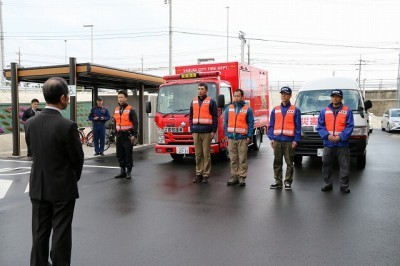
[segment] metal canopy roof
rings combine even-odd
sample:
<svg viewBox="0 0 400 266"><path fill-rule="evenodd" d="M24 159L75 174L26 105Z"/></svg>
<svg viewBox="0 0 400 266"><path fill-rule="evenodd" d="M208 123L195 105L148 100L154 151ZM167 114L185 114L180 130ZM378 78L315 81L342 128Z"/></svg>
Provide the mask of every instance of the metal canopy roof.
<svg viewBox="0 0 400 266"><path fill-rule="evenodd" d="M143 83L145 92L156 92L159 85L165 82L161 77L157 76L134 72L110 67L88 63L81 63L76 65L76 74L77 78L76 85L86 87L93 87L111 89L140 89ZM69 76L70 68L69 63L65 65L60 65L36 67L22 68L18 68L18 81L21 82L44 83L48 78L57 76L63 78L69 82ZM4 75L7 80L11 78L11 69L4 69Z"/></svg>

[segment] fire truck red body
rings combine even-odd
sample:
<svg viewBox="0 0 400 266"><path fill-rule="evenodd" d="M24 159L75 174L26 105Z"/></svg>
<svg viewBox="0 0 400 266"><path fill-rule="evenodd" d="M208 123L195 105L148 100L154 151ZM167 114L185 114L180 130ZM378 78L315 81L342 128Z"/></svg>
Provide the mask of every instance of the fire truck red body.
<svg viewBox="0 0 400 266"><path fill-rule="evenodd" d="M244 91L244 99L252 109L255 117L254 134L253 142L250 146L253 150L258 150L262 141L263 137L267 131L269 111L268 100L268 75L267 71L251 66L235 62L228 62L226 63L218 63L182 66L176 67L176 75L167 76L163 77L166 82L160 86L158 95L155 119L157 126L157 143L154 150L158 153L169 153L173 159L181 159L186 155L194 155L194 145L192 135L190 131L189 122L190 105L192 100L197 96L197 85L201 82L208 84L208 95L217 101L217 96L222 99L220 95L224 95L225 105L232 103L234 91L239 88ZM211 150L212 154L222 153L225 157L227 149L227 140L224 134L223 123L224 113L224 108L219 108L218 129L217 133L212 141ZM145 111L151 111L151 108Z"/></svg>

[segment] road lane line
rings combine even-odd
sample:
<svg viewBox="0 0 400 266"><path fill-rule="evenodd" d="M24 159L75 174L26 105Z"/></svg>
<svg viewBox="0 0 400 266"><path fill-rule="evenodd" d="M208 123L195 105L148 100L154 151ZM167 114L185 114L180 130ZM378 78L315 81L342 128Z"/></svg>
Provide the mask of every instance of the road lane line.
<svg viewBox="0 0 400 266"><path fill-rule="evenodd" d="M29 181L28 183L24 193L28 193L29 191Z"/></svg>
<svg viewBox="0 0 400 266"><path fill-rule="evenodd" d="M12 180L4 180L0 179L0 199L3 199L5 196L10 187L13 182Z"/></svg>

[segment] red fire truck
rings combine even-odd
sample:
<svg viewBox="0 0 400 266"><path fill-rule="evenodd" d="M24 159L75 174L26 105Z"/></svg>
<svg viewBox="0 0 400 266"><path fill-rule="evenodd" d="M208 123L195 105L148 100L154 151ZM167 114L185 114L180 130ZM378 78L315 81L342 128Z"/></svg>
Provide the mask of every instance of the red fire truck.
<svg viewBox="0 0 400 266"><path fill-rule="evenodd" d="M251 66L235 62L229 62L225 63L218 63L182 66L176 67L176 74L162 77L166 82L159 87L155 118L154 120L157 126L157 143L154 150L158 153L169 153L174 160L182 159L186 155L194 155L194 145L192 135L190 131L189 122L190 103L197 94L197 85L201 82L208 84L208 95L217 101L219 110L218 131L213 140L211 146L211 153L216 154L220 153L225 159L227 156L227 140L224 135L223 122L224 117L223 113L226 105L232 102L234 91L239 88L244 91L244 99L253 110L255 120L253 141L250 145L251 149L258 150L265 134L267 130L269 118L268 93L268 75L267 71ZM151 102L146 102L146 112L151 114Z"/></svg>

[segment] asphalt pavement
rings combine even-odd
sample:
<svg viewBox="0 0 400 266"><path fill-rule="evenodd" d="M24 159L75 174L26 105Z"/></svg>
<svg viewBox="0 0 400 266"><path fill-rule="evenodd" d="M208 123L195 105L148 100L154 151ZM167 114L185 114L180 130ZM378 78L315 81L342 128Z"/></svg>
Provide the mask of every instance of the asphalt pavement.
<svg viewBox="0 0 400 266"><path fill-rule="evenodd" d="M86 159L82 178L79 183L80 197L77 201L73 226L72 265L282 265L400 265L400 217L399 206L400 174L397 155L400 149L400 134L391 134L375 129L370 138L367 157L367 166L364 170L357 169L355 159L351 165L350 194L342 194L339 189L336 169L334 190L326 193L319 191L322 183L320 158L305 158L301 167L296 168L292 191L270 190L269 186L273 181L272 159L273 154L268 141L262 144L260 151L249 153L249 171L246 187L227 187L226 182L229 177L229 162L214 162L212 168L212 178L210 184L193 184L194 168L194 158L186 158L180 163L175 162L167 155L156 154L151 147L134 150L133 180L117 180L112 177L119 171L114 154ZM13 181L0 202L0 265L28 265L31 242L30 226L31 212L30 202L26 192L30 162L23 160L1 159L0 164L0 180Z"/></svg>

